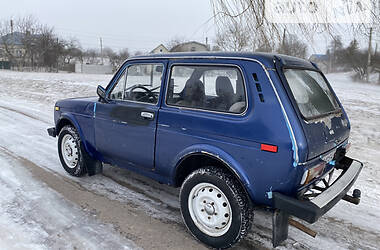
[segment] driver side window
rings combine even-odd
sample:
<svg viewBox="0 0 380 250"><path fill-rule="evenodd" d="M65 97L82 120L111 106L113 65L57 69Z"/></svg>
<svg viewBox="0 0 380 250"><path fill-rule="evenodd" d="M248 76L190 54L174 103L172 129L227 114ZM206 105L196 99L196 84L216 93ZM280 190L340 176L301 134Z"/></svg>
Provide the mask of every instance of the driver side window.
<svg viewBox="0 0 380 250"><path fill-rule="evenodd" d="M124 100L128 100L156 104L158 101L161 85L161 81L163 69L163 64L136 64L128 67L127 72L127 76L125 90Z"/></svg>
<svg viewBox="0 0 380 250"><path fill-rule="evenodd" d="M119 79L118 82L112 91L110 95L111 99L120 100L124 100L149 103L153 104L157 104L160 92L162 75L163 71L163 64L135 64L128 66L123 74Z"/></svg>

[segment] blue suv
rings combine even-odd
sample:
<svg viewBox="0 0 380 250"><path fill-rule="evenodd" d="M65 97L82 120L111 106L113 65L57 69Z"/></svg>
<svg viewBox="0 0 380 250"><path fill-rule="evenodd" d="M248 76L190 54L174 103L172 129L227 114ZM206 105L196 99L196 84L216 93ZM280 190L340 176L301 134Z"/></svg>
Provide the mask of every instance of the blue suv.
<svg viewBox="0 0 380 250"><path fill-rule="evenodd" d="M326 78L314 63L300 59L282 55L258 53L175 53L135 57L125 61L105 89L99 85L97 91L98 97L90 97L61 100L55 104L55 127L47 129L50 136L58 136L58 153L64 169L73 176L92 175L102 171L102 162L130 169L162 183L180 187L180 206L183 219L190 232L203 243L216 248L228 248L247 234L252 224L254 207L264 207L273 212L273 246L277 245L287 238L289 216L294 216L312 224L341 199L357 204L360 200L360 191L355 189L352 195L347 194L357 178L363 166L360 162L346 157L350 127L348 117Z"/></svg>

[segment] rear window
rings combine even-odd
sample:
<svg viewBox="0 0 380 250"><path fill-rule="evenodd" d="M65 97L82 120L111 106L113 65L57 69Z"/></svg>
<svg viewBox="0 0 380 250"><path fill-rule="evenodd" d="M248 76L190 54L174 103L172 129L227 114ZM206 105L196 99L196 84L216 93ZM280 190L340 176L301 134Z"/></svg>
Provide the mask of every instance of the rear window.
<svg viewBox="0 0 380 250"><path fill-rule="evenodd" d="M308 119L315 117L324 115L335 111L340 108L337 102L335 97L321 73L314 71L309 70L293 69L285 69L284 72L286 78L292 93L298 106L300 111L305 118Z"/></svg>

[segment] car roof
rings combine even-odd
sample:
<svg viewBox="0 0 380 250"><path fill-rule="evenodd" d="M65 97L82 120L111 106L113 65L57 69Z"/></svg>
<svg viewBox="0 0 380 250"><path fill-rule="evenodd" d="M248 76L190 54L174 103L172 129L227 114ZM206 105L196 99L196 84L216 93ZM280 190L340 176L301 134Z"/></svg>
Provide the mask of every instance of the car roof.
<svg viewBox="0 0 380 250"><path fill-rule="evenodd" d="M217 58L226 59L237 59L256 60L262 63L265 67L270 68L274 68L274 61L275 57L279 58L282 62L284 66L293 67L311 68L315 69L315 66L309 61L299 58L280 54L270 53L264 53L234 52L176 52L172 53L165 53L144 55L128 58L128 60L149 59L179 59L198 58L219 59Z"/></svg>

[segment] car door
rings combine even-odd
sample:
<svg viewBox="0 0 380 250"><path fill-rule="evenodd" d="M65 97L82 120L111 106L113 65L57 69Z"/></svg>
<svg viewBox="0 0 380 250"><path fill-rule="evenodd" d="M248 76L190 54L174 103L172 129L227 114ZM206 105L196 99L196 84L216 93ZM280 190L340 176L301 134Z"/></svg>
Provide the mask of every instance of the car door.
<svg viewBox="0 0 380 250"><path fill-rule="evenodd" d="M155 138L156 134L157 120L161 95L162 83L166 67L166 63L163 59L159 61L139 61L127 63L120 69L116 76L107 88L107 92L108 102L98 102L95 111L95 137L96 149L103 157L105 161L123 167L135 167L153 169L154 165Z"/></svg>

